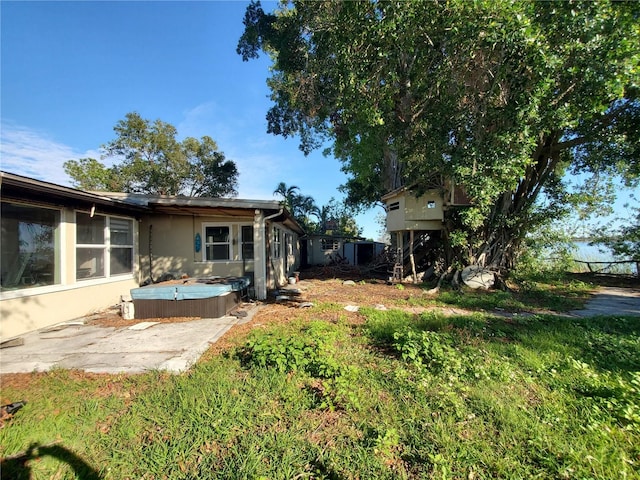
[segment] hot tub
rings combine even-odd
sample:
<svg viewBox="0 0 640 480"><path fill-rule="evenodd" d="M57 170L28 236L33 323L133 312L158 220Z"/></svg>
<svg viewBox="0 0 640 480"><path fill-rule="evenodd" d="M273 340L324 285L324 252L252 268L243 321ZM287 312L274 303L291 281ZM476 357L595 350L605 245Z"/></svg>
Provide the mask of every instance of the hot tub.
<svg viewBox="0 0 640 480"><path fill-rule="evenodd" d="M185 317L219 318L226 315L239 304L243 293L248 286L249 279L245 277L234 277L228 280L223 278L209 279L199 279L184 281L175 281L132 289L130 294L134 304L134 319L154 318Z"/></svg>

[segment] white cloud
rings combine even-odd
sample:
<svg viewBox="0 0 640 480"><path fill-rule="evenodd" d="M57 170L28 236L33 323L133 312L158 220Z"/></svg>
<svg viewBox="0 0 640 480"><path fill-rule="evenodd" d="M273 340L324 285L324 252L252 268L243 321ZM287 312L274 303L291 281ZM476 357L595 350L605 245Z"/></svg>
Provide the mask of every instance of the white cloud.
<svg viewBox="0 0 640 480"><path fill-rule="evenodd" d="M273 192L280 181L289 184L295 184L293 176L297 174L291 160L291 156L300 157L301 153L297 149L296 140L285 140L267 133L263 113L258 107L247 110L231 110L221 107L215 100L200 104L184 112L184 118L177 126L179 139L190 136L198 138L207 135L215 140L220 151L224 152L226 158L235 162L239 172L238 185L238 198L255 199L274 199Z"/></svg>
<svg viewBox="0 0 640 480"><path fill-rule="evenodd" d="M314 169L313 162L327 167L331 162L318 155L314 159L304 158L297 148L296 139L285 140L250 128L240 128L241 121L229 122L224 128L212 121L211 113L216 107L212 104L207 104L191 111L178 130L180 134L187 136L211 135L227 158L235 162L239 171L238 198L267 200L274 199L273 191L281 181L290 186L298 185L304 194L314 196L319 204L324 204L331 196L340 197L335 187L341 179L333 178L321 168ZM0 170L58 184L69 186L71 181L64 172L63 165L67 160L90 157L100 159L102 153L98 150L79 151L53 139L47 133L4 121L0 127ZM372 217L361 216L358 220L365 229L365 235L373 237L378 229ZM223 136L214 136L217 131Z"/></svg>
<svg viewBox="0 0 640 480"><path fill-rule="evenodd" d="M100 159L100 152L96 150L91 150L84 152L79 152L67 145L57 142L44 132L40 132L23 126L16 125L3 121L0 130L0 170L62 185L70 185L70 180L64 172L63 165L67 160L89 157Z"/></svg>
<svg viewBox="0 0 640 480"><path fill-rule="evenodd" d="M217 142L219 141L219 135L224 128L224 123L217 120L215 116L220 116L219 109L214 101L209 101L196 106L183 112L184 118L176 127L178 132L178 138L182 139L188 137L200 138L204 136L208 136L212 138Z"/></svg>

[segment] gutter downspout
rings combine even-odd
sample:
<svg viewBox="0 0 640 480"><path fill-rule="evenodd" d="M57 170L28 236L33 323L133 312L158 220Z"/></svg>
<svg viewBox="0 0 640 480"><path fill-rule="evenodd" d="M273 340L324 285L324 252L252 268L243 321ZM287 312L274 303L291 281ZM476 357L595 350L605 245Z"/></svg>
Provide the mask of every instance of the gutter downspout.
<svg viewBox="0 0 640 480"><path fill-rule="evenodd" d="M255 209L254 226L254 244L259 245L259 258L254 259L255 264L254 269L256 274L254 278L255 288L255 295L258 300L265 300L267 297L267 285L268 267L266 247L267 240L266 221L280 216L284 210L282 206L277 213L264 217L262 210Z"/></svg>

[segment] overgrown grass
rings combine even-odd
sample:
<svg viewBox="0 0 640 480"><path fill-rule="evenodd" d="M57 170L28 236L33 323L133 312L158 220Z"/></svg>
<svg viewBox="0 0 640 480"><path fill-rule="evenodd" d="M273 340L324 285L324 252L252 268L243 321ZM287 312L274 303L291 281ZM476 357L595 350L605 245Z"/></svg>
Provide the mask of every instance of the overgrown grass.
<svg viewBox="0 0 640 480"><path fill-rule="evenodd" d="M246 479L549 478L640 479L640 318L628 317L567 318L550 315L496 317L484 312L451 317L431 312L415 316L399 310L361 309L365 324L349 324L347 319L302 321L293 319L286 325L255 329L238 348L198 364L185 375L96 376L87 378L63 370L36 376L26 386L3 386L2 399L26 398L29 402L0 432L2 457L14 457L34 444L46 446L32 451L28 462L13 458L3 463L1 478L45 478ZM330 307L321 305L318 316Z"/></svg>
<svg viewBox="0 0 640 480"><path fill-rule="evenodd" d="M579 281L570 279L563 275L552 276L548 275L543 278L537 278L530 276L525 279L517 279L513 291L491 290L473 290L467 289L447 291L438 296L438 302L470 309L493 310L504 310L510 312L531 311L542 309L559 312L567 311L581 308L595 286Z"/></svg>
<svg viewBox="0 0 640 480"><path fill-rule="evenodd" d="M396 306L408 305L415 306L452 306L472 310L518 312L544 311L564 312L581 308L595 288L594 284L581 281L566 274L557 272L547 272L537 275L529 274L523 278L514 277L510 282L510 290L473 290L463 285L459 288L452 288L446 285L436 297L425 294L433 285L427 284L423 285L421 294L410 294L406 300L396 302Z"/></svg>

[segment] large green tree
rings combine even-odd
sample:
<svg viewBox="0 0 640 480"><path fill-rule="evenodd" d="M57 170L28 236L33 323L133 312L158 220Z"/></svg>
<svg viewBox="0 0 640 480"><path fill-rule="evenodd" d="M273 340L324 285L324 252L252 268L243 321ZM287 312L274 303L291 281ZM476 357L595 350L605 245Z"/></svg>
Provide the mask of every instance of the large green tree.
<svg viewBox="0 0 640 480"><path fill-rule="evenodd" d="M559 218L572 208L572 202L587 199L593 204L598 199L594 188L570 193L565 182L567 172L585 173L592 185L606 185L616 174L632 184L639 179L640 114L639 91L640 2L587 1L557 2L481 0L421 1L284 1L274 13L265 12L257 1L248 7L244 20L245 30L237 49L245 61L267 52L274 62L269 83L273 105L267 114L269 133L286 136L298 135L305 153L331 140L333 154L342 161L348 180L344 187L352 204L363 205L377 202L384 193L400 186L412 186L417 193L434 187L446 191L452 183L464 188L473 206L448 210L443 235L445 259L449 266L480 264L505 271L513 267L527 234L540 225Z"/></svg>
<svg viewBox="0 0 640 480"><path fill-rule="evenodd" d="M226 159L223 153L219 151L215 141L206 135L199 139L188 137L181 142L176 139L177 131L175 127L160 120L151 121L144 119L137 113L128 113L124 119L119 121L114 128L116 138L103 146L104 158L111 158L115 160L112 167L108 167L96 159L88 158L67 161L64 165L65 171L72 179L75 187L90 190L120 191L134 193L220 197L236 195L238 171L234 162Z"/></svg>

